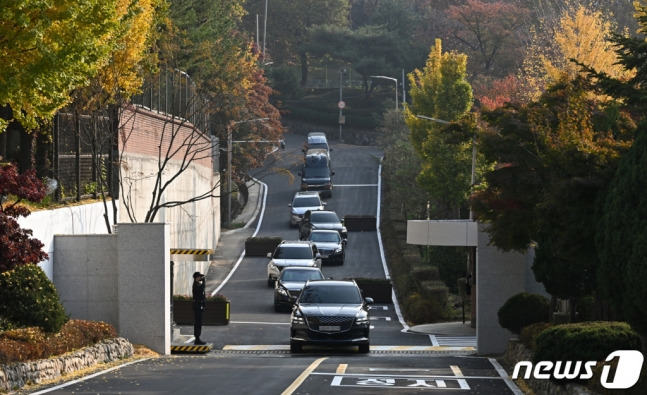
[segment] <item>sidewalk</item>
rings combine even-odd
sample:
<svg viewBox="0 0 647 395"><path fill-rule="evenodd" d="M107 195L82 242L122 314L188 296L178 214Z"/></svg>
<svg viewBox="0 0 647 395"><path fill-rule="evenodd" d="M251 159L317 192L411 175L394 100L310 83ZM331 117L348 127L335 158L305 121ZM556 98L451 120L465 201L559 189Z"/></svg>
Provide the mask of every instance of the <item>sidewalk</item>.
<svg viewBox="0 0 647 395"><path fill-rule="evenodd" d="M251 181L247 184L249 193L247 203L240 215L231 220L235 223L246 223L245 227L227 231L222 233L216 248L214 257L206 276L206 293L211 293L219 287L241 257L246 239L254 234L255 230L251 225L260 213L263 197L263 185ZM476 336L476 331L467 320L465 324L458 322L441 323L417 325L409 328L409 332L425 334L462 336Z"/></svg>

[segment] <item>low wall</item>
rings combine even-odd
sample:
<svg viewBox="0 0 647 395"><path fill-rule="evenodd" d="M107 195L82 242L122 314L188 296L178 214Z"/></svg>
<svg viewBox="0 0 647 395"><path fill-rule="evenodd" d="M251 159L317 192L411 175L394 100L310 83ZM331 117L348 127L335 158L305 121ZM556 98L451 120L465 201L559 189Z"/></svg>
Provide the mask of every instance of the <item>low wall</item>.
<svg viewBox="0 0 647 395"><path fill-rule="evenodd" d="M169 224L157 223L138 224L118 224L116 234L106 235L57 235L55 241L58 257L55 268L54 282L65 310L72 318L106 322L114 326L120 335L135 344L142 344L161 354L169 355L172 330L170 312L171 286L170 267Z"/></svg>
<svg viewBox="0 0 647 395"><path fill-rule="evenodd" d="M549 380L538 380L533 378L523 379L533 391L538 394L549 395L583 395L596 394L596 392L590 390L586 387L578 384L572 383L564 385L557 385ZM503 357L506 364L512 369L520 361L532 361L532 352L525 347L517 338L512 338L509 342Z"/></svg>
<svg viewBox="0 0 647 395"><path fill-rule="evenodd" d="M40 383L60 378L80 370L100 364L131 357L134 352L133 344L122 338L116 338L101 342L65 355L54 358L22 363L0 366L0 390L9 391L22 388L29 383Z"/></svg>

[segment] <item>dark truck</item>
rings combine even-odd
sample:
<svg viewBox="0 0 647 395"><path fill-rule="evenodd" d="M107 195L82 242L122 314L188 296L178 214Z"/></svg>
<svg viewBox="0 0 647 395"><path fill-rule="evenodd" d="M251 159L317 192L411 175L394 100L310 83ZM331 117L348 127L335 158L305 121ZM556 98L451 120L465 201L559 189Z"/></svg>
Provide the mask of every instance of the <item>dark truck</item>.
<svg viewBox="0 0 647 395"><path fill-rule="evenodd" d="M335 173L331 169L330 158L326 149L309 149L304 156L304 164L302 170L297 173L301 178L301 191L318 191L322 197L332 197L333 184L332 177Z"/></svg>

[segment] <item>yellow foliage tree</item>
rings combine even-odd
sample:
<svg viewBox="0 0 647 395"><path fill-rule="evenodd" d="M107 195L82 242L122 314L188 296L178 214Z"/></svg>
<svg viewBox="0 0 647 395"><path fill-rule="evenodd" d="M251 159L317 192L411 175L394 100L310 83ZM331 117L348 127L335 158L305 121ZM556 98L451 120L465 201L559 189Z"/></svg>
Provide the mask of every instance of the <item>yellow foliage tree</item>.
<svg viewBox="0 0 647 395"><path fill-rule="evenodd" d="M114 102L117 96L127 98L134 94L139 92L143 83L144 71L156 69L156 52L151 50L157 37L156 29L158 20L162 17L168 5L166 0L117 0L116 13L119 28L114 32L111 38L115 44L109 58L104 67L100 69L94 79L82 93L84 97L81 101L85 107L100 107L104 104Z"/></svg>
<svg viewBox="0 0 647 395"><path fill-rule="evenodd" d="M537 99L547 86L555 83L565 76L571 79L584 74L573 60L590 66L597 70L603 71L615 78L626 78L631 74L617 63L617 55L608 39L615 28L608 15L606 17L600 10L593 10L575 2L567 2L567 6L563 10L561 16L554 24L548 21L543 21L538 28L533 30L533 39L523 66L521 81L525 81L527 98L531 100Z"/></svg>

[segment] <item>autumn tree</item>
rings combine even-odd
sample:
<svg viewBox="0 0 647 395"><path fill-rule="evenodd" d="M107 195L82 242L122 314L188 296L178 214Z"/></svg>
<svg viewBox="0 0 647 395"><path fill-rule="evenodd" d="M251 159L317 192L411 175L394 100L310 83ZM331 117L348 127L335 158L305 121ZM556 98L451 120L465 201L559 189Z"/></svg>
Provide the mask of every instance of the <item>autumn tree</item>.
<svg viewBox="0 0 647 395"><path fill-rule="evenodd" d="M522 27L528 22L529 10L510 2L501 0L497 1L468 0L464 5L451 5L447 11L450 18L455 21L456 25L451 31L450 35L457 44L457 49L467 54L473 63L472 72L476 74L487 73L505 76L511 70L516 68L515 59L522 58L523 54L523 31Z"/></svg>
<svg viewBox="0 0 647 395"><path fill-rule="evenodd" d="M140 93L145 78L157 70L157 61L156 42L164 25L167 4L165 0L118 0L116 16L119 23L113 38L116 44L109 53L106 63L86 85L77 89L73 93L74 101L65 109L74 120L74 125L82 125L77 132L79 136L91 149L94 190L96 196L101 198L106 212L109 212L108 205L112 205L113 218L104 217L108 233L112 233L112 226L118 222L117 199L107 199L118 194L116 175L118 171L118 159L114 149L116 145L116 129L120 122L120 107L129 101L132 95ZM87 120L81 123L81 118Z"/></svg>
<svg viewBox="0 0 647 395"><path fill-rule="evenodd" d="M544 284L548 292L559 298L575 300L595 292L598 260L594 235L598 203L611 179L620 156L630 145L630 123L618 113L615 107L598 102L589 96L587 86L581 78L572 81L564 80L549 89L538 101L527 104L509 104L496 110L483 112L483 117L490 126L480 137L479 150L489 162L497 164L493 170L485 174L483 188L474 195L472 200L473 208L479 220L489 224L488 232L493 243L503 251L525 251L532 245L536 245L536 257L533 267L536 279Z"/></svg>
<svg viewBox="0 0 647 395"><path fill-rule="evenodd" d="M580 75L584 75L578 63L586 64L597 70L605 72L613 78L627 79L631 73L620 65L616 53L613 49L613 43L609 41L615 26L612 22L610 17L598 10L574 3L566 3L563 7L561 13L556 20L544 20L533 30L534 34L521 73L524 88L529 98L536 98L547 86L560 80L565 76L572 79Z"/></svg>
<svg viewBox="0 0 647 395"><path fill-rule="evenodd" d="M472 148L470 137L457 142L452 141L452 134L443 131L446 123L457 121L464 117L472 106L472 90L466 79L467 56L455 52L443 53L441 40L437 39L431 50L425 66L422 70L418 69L408 75L409 79L411 104L404 109L405 121L411 132L410 137L416 154L420 157L422 170L417 180L425 188L436 204L450 212L445 215L454 219L460 208L466 201L470 189ZM439 119L441 123L418 117L419 116Z"/></svg>
<svg viewBox="0 0 647 395"><path fill-rule="evenodd" d="M49 256L42 249L43 245L41 241L31 237L33 232L28 229L21 229L16 218L30 216L30 210L23 204L25 201L38 202L42 200L46 193L46 188L42 181L37 178L33 169L19 175L17 168L14 164L2 163L0 167L0 273L14 269L15 267L31 263L38 264Z"/></svg>
<svg viewBox="0 0 647 395"><path fill-rule="evenodd" d="M4 2L0 16L0 106L9 106L12 110L12 117L27 130L37 129L39 119L51 119L56 111L71 101L70 92L78 87L82 86L106 64L110 52L116 45L114 38L119 28L117 0L90 0L86 1L66 0L54 2L32 1ZM4 131L10 119L0 119L0 132Z"/></svg>

